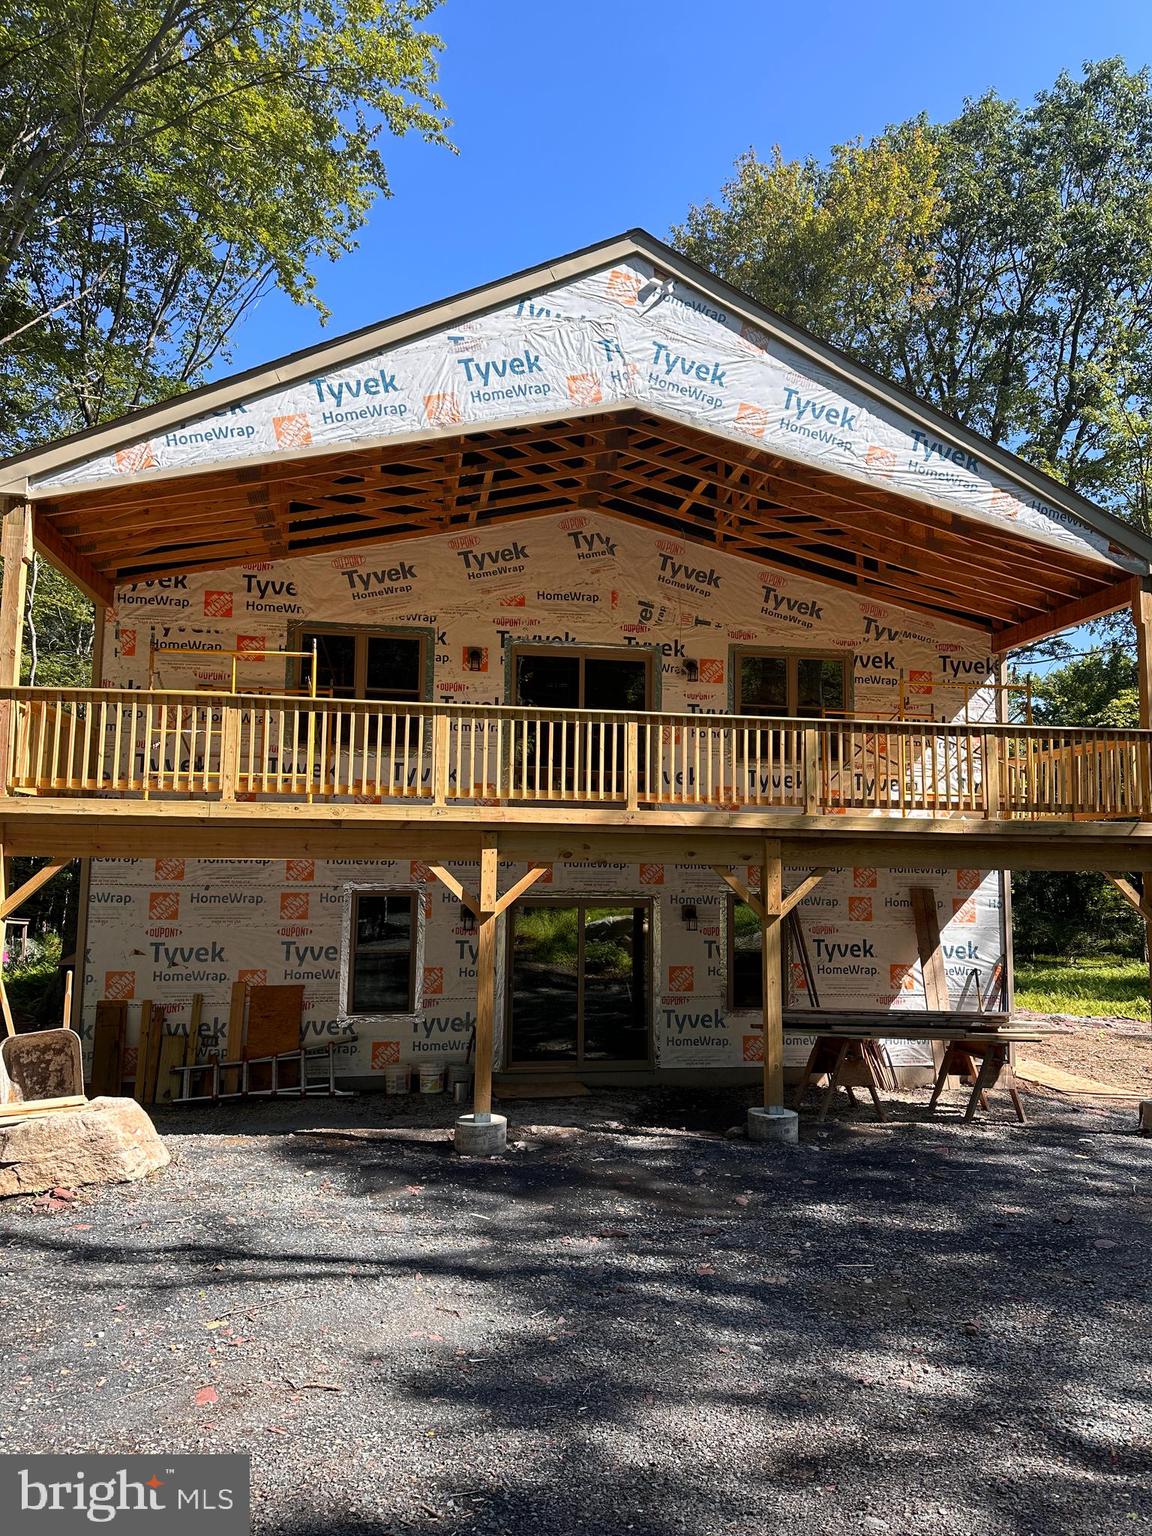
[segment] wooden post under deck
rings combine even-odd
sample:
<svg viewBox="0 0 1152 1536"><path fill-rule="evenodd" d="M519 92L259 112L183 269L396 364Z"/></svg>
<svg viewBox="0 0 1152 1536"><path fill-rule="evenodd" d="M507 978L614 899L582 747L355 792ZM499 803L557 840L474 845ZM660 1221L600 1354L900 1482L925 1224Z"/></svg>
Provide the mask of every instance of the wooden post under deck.
<svg viewBox="0 0 1152 1536"><path fill-rule="evenodd" d="M761 877L762 984L763 1008L763 1103L769 1106L783 1106L783 996L782 951L783 910L781 844L779 839L765 839L763 843Z"/></svg>
<svg viewBox="0 0 1152 1536"><path fill-rule="evenodd" d="M1152 728L1152 593L1148 583L1142 582L1132 602L1132 614L1136 635L1139 709L1139 724L1142 729ZM1146 943L1149 966L1150 997L1152 995L1152 919L1145 915ZM1149 895L1152 883L1146 875L1143 881L1145 898ZM1152 766L1145 761L1144 771L1152 774Z"/></svg>
<svg viewBox="0 0 1152 1536"><path fill-rule="evenodd" d="M473 1113L477 1118L491 1114L495 1008L498 853L497 840L495 834L485 834L482 839L480 862L477 962L477 993Z"/></svg>
<svg viewBox="0 0 1152 1536"><path fill-rule="evenodd" d="M0 588L0 687L9 688L19 685L28 573L32 556L32 515L30 506L23 502L10 502L0 513L2 528L0 532L0 556L3 562L3 579ZM0 701L0 795L7 794L9 746L12 730L13 704Z"/></svg>

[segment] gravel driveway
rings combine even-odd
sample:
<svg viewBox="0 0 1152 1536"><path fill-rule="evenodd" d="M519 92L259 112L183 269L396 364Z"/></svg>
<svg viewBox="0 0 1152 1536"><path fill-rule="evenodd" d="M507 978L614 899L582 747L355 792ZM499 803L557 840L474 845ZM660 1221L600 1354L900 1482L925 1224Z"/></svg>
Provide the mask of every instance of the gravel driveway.
<svg viewBox="0 0 1152 1536"><path fill-rule="evenodd" d="M818 1131L807 1115L800 1148L757 1148L721 1135L740 1112L739 1096L651 1094L514 1106L513 1148L502 1162L456 1160L435 1126L450 1123L451 1105L407 1107L416 1136L372 1135L398 1110L379 1098L161 1115L175 1162L163 1176L48 1207L20 1199L0 1207L5 1253L2 1427L7 1450L247 1450L252 1454L256 1531L284 1533L512 1533L516 1536L699 1536L863 1532L1105 1536L1152 1527L1152 1293L1149 1286L1150 1142L1134 1134L1132 1113L1088 1111L1031 1094L1032 1124L1017 1128L998 1096L990 1120L964 1128L954 1112L929 1121L920 1094L882 1128L861 1109ZM347 1127L340 1137L289 1133L306 1123Z"/></svg>

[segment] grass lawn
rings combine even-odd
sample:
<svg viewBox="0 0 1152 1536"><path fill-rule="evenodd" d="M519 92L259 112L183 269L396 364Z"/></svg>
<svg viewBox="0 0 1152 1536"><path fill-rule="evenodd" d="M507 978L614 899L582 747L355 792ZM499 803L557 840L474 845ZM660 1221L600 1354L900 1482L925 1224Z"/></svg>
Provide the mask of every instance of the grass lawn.
<svg viewBox="0 0 1152 1536"><path fill-rule="evenodd" d="M1034 961L1017 959L1016 970L1015 1002L1018 1007L1038 1012L1058 1013L1086 1017L1115 1016L1147 1021L1150 1016L1148 967L1142 960L1113 957L1099 957L1072 961L1062 958L1039 958Z"/></svg>

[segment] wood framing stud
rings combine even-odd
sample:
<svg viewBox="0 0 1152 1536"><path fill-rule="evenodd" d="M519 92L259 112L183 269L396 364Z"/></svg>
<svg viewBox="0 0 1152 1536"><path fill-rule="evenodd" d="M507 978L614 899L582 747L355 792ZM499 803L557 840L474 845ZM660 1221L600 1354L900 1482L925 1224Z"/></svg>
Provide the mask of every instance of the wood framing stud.
<svg viewBox="0 0 1152 1536"><path fill-rule="evenodd" d="M781 844L778 839L763 839L761 866L762 995L763 1015L763 1102L766 1107L783 1107L783 979L782 956L783 908L782 885L783 870Z"/></svg>

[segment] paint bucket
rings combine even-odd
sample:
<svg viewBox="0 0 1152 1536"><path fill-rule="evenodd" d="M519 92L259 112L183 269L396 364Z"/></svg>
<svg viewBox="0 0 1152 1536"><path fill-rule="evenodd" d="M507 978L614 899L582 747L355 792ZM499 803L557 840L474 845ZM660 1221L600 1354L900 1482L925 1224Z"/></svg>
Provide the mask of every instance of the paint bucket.
<svg viewBox="0 0 1152 1536"><path fill-rule="evenodd" d="M410 1067L390 1067L385 1070L385 1093L391 1095L403 1095L409 1093L411 1088L411 1078Z"/></svg>
<svg viewBox="0 0 1152 1536"><path fill-rule="evenodd" d="M453 1091L459 1083L470 1083L473 1073L472 1064L449 1064L446 1070L446 1084L449 1091Z"/></svg>
<svg viewBox="0 0 1152 1536"><path fill-rule="evenodd" d="M438 1094L444 1091L444 1068L428 1065L422 1065L419 1069L419 1090L421 1094Z"/></svg>

